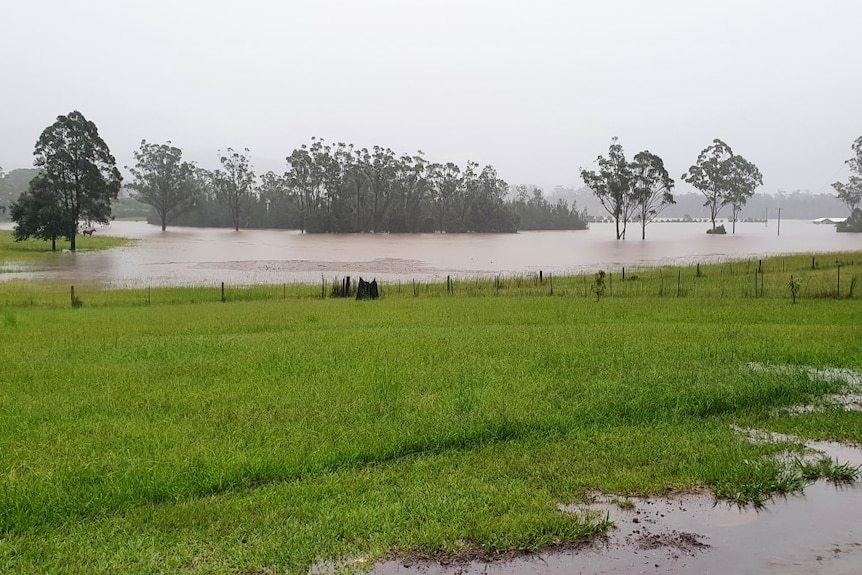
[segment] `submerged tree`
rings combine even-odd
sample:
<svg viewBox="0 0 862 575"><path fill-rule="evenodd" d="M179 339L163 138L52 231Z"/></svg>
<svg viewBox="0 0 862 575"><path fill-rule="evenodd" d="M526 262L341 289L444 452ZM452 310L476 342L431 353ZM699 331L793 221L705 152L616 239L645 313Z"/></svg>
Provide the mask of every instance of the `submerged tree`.
<svg viewBox="0 0 862 575"><path fill-rule="evenodd" d="M634 207L632 190L633 186L633 176L630 165L626 160L623 148L618 142L618 138L614 137L609 148L608 157L598 156L596 161L599 166L599 171L589 171L582 168L580 174L585 184L599 200L602 206L614 220L616 228L616 239L625 239L626 225Z"/></svg>
<svg viewBox="0 0 862 575"><path fill-rule="evenodd" d="M712 145L701 151L695 164L690 167L687 173L682 175L682 179L700 191L706 200L704 206L709 208L713 231L716 231L716 219L724 205L731 205L733 210L734 233L736 220L741 209L753 194L756 187L762 184L762 176L756 166L742 157L734 154L730 146L716 138Z"/></svg>
<svg viewBox="0 0 862 575"><path fill-rule="evenodd" d="M715 139L712 145L701 151L695 164L690 167L687 173L682 175L683 180L701 192L705 199L704 206L709 209L713 232L716 228L716 219L723 205L722 198L725 192L726 184L726 164L733 154L729 146L719 139Z"/></svg>
<svg viewBox="0 0 862 575"><path fill-rule="evenodd" d="M762 184L762 176L758 168L753 164L740 156L736 155L729 160L727 179L727 188L723 200L723 204L731 206L732 214L733 233L735 234L735 227L739 214L749 198L753 196L755 189Z"/></svg>
<svg viewBox="0 0 862 575"><path fill-rule="evenodd" d="M176 216L194 208L198 203L201 191L196 181L194 164L182 161L182 150L167 143L159 145L148 143L143 140L138 151L134 153L136 165L128 169L136 179L129 186L136 190L135 199L153 207L160 219L161 229L165 230L168 222Z"/></svg>
<svg viewBox="0 0 862 575"><path fill-rule="evenodd" d="M242 217L247 206L255 191L255 175L249 161L247 154L249 150L245 148L244 153L237 152L228 147L226 154L219 157L222 168L212 172L211 185L217 200L228 208L234 228L238 232L242 221Z"/></svg>
<svg viewBox="0 0 862 575"><path fill-rule="evenodd" d="M34 234L27 233L32 229L61 230L61 234L70 241L70 249L75 252L77 231L80 220L90 223L108 223L111 215L111 202L117 198L122 179L108 147L99 135L96 125L76 110L65 116L58 116L57 121L43 131L35 147L35 164L40 170L40 178L30 190L30 197L19 203L14 219L20 226L19 240ZM35 221L44 224L31 229L26 223ZM40 211L34 215L33 210Z"/></svg>
<svg viewBox="0 0 862 575"><path fill-rule="evenodd" d="M862 205L862 135L854 141L852 148L854 156L845 162L849 166L851 173L847 182L836 182L831 185L837 192L837 196L847 207L851 215Z"/></svg>
<svg viewBox="0 0 862 575"><path fill-rule="evenodd" d="M668 206L676 203L672 194L674 182L669 176L660 157L647 151L642 151L635 156L631 166L633 178L632 200L635 206L635 213L640 219L642 230L642 239L645 239L646 226Z"/></svg>

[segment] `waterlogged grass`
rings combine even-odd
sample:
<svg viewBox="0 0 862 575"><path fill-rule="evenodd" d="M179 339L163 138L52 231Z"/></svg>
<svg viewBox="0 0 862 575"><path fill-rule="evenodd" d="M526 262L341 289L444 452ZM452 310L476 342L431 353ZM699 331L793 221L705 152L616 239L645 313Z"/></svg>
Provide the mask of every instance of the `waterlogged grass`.
<svg viewBox="0 0 862 575"><path fill-rule="evenodd" d="M599 299L687 298L714 299L779 299L791 303L790 277L798 288L797 299L800 304L812 299L828 298L862 300L862 251L829 254L781 256L678 267L656 267L607 269ZM178 287L140 286L128 289L110 289L95 285L76 285L76 293L84 306L165 305L184 303L256 301L280 301L329 297L335 285L341 286L341 278L329 277L316 285L289 283L266 285L205 285ZM556 297L596 299L595 277L591 272L576 275L560 276L532 274L462 278L453 278L448 288L446 282L380 282L380 295L387 299L414 299L478 297ZM0 287L0 305L60 306L70 304L70 286L66 284L6 280ZM113 241L130 241L117 238L95 237L78 239L87 242L104 242L92 248L111 247ZM47 257L44 242L39 242L39 257ZM0 240L0 259L4 254Z"/></svg>
<svg viewBox="0 0 862 575"><path fill-rule="evenodd" d="M840 391L841 382L811 378L806 371L751 370L749 364L862 368L862 310L855 300L823 298L794 305L776 298L564 297L388 297L375 302L303 298L154 305L88 305L96 296L81 295L85 306L6 305L0 308L3 377L0 383L0 571L12 573L300 573L321 559L379 558L391 553L455 554L480 548L489 554L545 547L591 537L604 527L595 519L560 512L557 505L584 502L592 489L628 496L707 486L721 498L758 503L771 492L796 489L776 457L787 445L750 443L730 426L769 428L790 419L776 410ZM862 442L862 414L847 413L844 427L819 431L830 438ZM814 428L821 413L792 418Z"/></svg>
<svg viewBox="0 0 862 575"><path fill-rule="evenodd" d="M823 478L838 484L847 484L855 482L859 476L859 467L846 463L841 463L827 456L823 456L813 461L797 459L795 464L802 476L809 481L813 481Z"/></svg>

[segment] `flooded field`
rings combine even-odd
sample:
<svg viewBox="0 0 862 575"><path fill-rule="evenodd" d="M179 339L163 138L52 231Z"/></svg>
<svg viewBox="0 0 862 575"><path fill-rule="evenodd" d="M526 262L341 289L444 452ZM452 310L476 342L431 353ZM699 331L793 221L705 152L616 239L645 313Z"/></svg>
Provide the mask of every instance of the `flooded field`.
<svg viewBox="0 0 862 575"><path fill-rule="evenodd" d="M204 228L170 228L163 233L159 227L140 222L115 222L96 233L141 239L137 246L97 253L64 254L38 266L22 265L0 278L20 277L48 279L122 287L194 285L225 283L234 285L318 282L320 278L346 275L372 277L383 280L442 280L448 275L458 277L500 274L509 275L537 272L559 274L627 266L683 264L788 253L853 250L862 248L860 234L838 234L831 225L818 225L805 221L783 221L778 235L777 223L738 223L736 235L716 236L706 234L707 223L654 223L647 228L647 240L633 239L615 242L612 224L592 224L590 230L529 232L513 234L428 234L406 235L383 234L315 235L289 230L239 230Z"/></svg>

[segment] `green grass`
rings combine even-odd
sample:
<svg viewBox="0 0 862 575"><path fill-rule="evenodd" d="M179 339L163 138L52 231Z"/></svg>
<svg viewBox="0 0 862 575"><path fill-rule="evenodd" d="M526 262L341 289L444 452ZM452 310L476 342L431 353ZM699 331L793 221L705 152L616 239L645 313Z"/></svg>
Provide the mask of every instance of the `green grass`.
<svg viewBox="0 0 862 575"><path fill-rule="evenodd" d="M817 459L812 461L801 459L796 459L795 464L799 471L802 477L809 481L813 481L823 478L837 484L849 484L855 482L859 477L859 467L846 463L840 463L836 460L824 455Z"/></svg>
<svg viewBox="0 0 862 575"><path fill-rule="evenodd" d="M13 237L11 231L5 230L0 230L0 271L4 265L19 262L31 262L46 258L55 257L64 250L68 250L69 243L61 239L57 241L57 251L52 253L51 242L33 239L16 242ZM117 237L96 235L88 236L80 235L76 236L76 248L80 251L102 250L134 244L135 240Z"/></svg>
<svg viewBox="0 0 862 575"><path fill-rule="evenodd" d="M1 285L0 323L2 379L0 383L0 571L12 573L300 573L320 559L385 557L392 551L433 555L480 549L492 554L590 538L604 527L597 520L559 512L557 505L584 502L592 489L628 496L707 486L723 499L761 503L769 494L798 488L776 457L787 445L749 443L730 426L778 429L791 425L802 436L862 442L862 413L842 413L843 426L823 429L816 413L791 418L775 410L840 391L840 383L811 379L806 372L751 370L748 363L862 369L862 310L856 301L826 297L791 305L787 297L605 297L460 297L399 297L390 290L379 302L283 296L221 303L218 295L183 304L191 292L175 287L172 305L142 305L142 292L81 291L83 308L73 309L67 300L47 303L34 284ZM29 288L35 301L14 303Z"/></svg>
<svg viewBox="0 0 862 575"><path fill-rule="evenodd" d="M778 256L755 260L727 261L697 266L665 268L626 268L624 282L621 269L607 271L603 299L688 299L709 300L726 299L781 300L791 304L792 298L788 284L791 274L798 285L798 306L813 300L828 298L862 301L862 251L826 254ZM386 299L409 299L483 297L547 297L597 299L592 289L593 274L585 274L555 277L545 273L540 281L537 273L512 276L492 276L453 280L453 292L448 292L445 283L413 282L380 283L381 296ZM84 306L133 306L215 302L222 301L221 285L176 287L142 286L131 289L113 289L85 284L76 286L76 294ZM0 284L0 305L61 307L71 305L70 285L60 283L17 281L10 279ZM226 302L257 301L279 301L320 298L323 293L328 297L338 280L327 278L325 285L285 284L245 286L225 285L224 296ZM43 244L39 257L52 257ZM108 242L118 238L85 238ZM0 259L4 254L0 240Z"/></svg>

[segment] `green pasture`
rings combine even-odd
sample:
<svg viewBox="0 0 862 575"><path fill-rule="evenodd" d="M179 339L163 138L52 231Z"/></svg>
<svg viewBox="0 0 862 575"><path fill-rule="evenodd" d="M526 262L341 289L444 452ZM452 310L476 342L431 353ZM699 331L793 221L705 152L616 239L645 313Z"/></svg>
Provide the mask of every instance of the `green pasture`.
<svg viewBox="0 0 862 575"><path fill-rule="evenodd" d="M227 289L223 304L219 287L113 291L80 287L80 307L70 305L68 286L0 282L0 573L300 573L321 560L371 560L395 553L452 554L479 549L489 554L538 548L592 537L606 528L602 518L559 512L558 505L585 502L592 488L628 496L706 487L723 499L753 503L803 484L772 456L799 446L749 444L732 426L789 431L805 436L862 443L862 414L834 411L792 417L777 410L841 391L843 383L812 378L804 371L751 369L750 364L862 370L862 310L858 293L830 293L835 257L806 257L764 260L764 294L744 292L753 275L743 261L683 270L687 292L676 296L675 273L636 269L637 280L615 281L613 295L583 294L580 278L492 278L455 283L452 295L445 285L385 285L381 301L321 298L321 286L279 286ZM792 272L804 287L795 306L781 281ZM859 271L859 254L841 255L848 284Z"/></svg>
<svg viewBox="0 0 862 575"><path fill-rule="evenodd" d="M7 230L0 230L0 274L7 265L19 262L33 262L42 259L62 256L64 250L68 250L68 242L62 239L57 239L57 252L52 252L50 242L34 239L30 239L18 242L14 240L12 232ZM76 237L76 247L78 251L87 251L107 249L133 244L136 240L109 236L96 235L86 236L81 234Z"/></svg>

